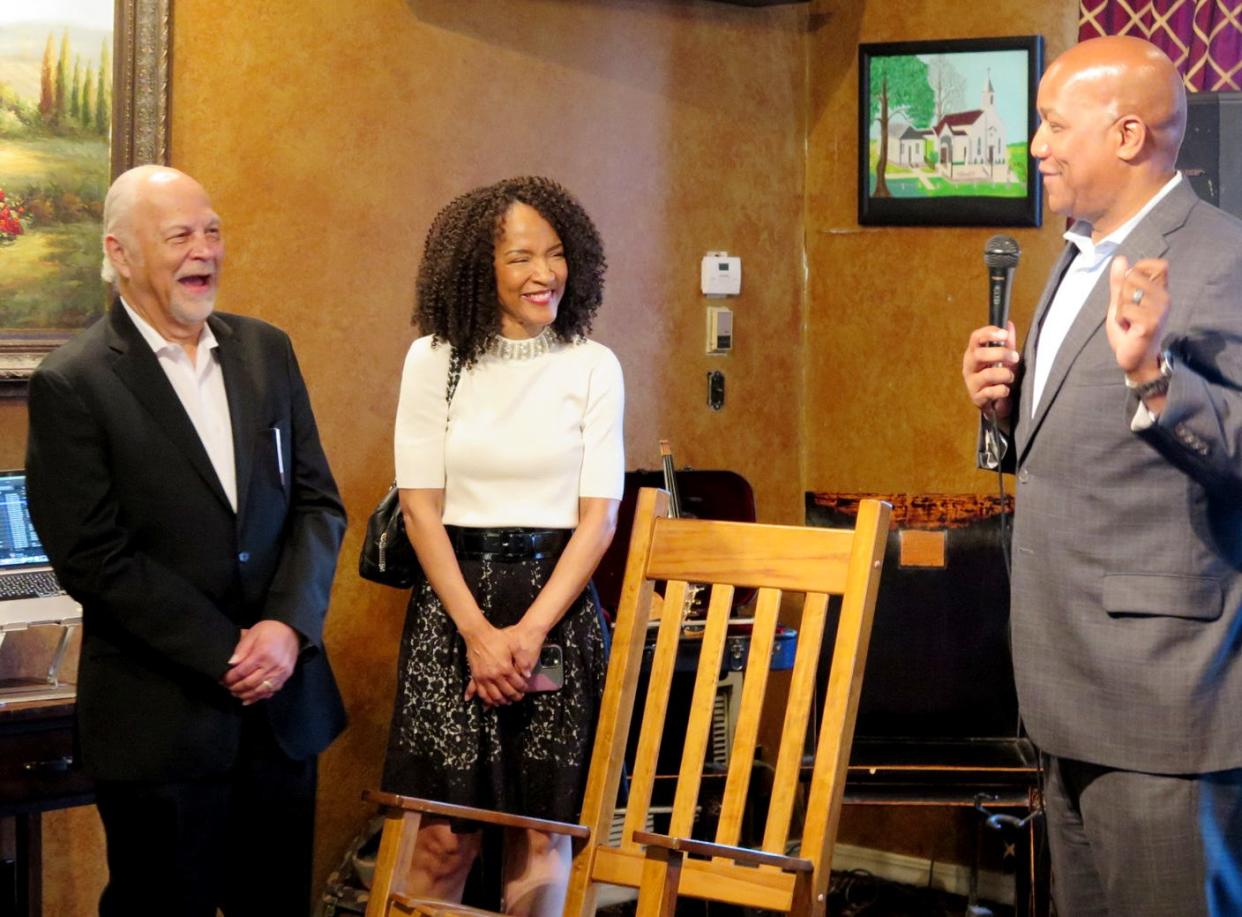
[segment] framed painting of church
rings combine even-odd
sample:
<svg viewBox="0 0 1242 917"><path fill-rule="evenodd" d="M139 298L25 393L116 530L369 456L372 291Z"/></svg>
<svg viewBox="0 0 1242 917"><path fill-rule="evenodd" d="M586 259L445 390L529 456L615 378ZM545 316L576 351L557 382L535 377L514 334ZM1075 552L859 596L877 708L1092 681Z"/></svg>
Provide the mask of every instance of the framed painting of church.
<svg viewBox="0 0 1242 917"><path fill-rule="evenodd" d="M859 45L859 223L871 225L929 225L1039 226L1042 218L1040 181L1029 146L1038 122L1035 100L1043 63L1042 36L1013 37Z"/></svg>
<svg viewBox="0 0 1242 917"><path fill-rule="evenodd" d="M24 396L30 375L45 355L105 313L109 294L100 278L102 206L111 179L135 164L167 161L171 0L41 0L37 3L0 3L0 397Z"/></svg>

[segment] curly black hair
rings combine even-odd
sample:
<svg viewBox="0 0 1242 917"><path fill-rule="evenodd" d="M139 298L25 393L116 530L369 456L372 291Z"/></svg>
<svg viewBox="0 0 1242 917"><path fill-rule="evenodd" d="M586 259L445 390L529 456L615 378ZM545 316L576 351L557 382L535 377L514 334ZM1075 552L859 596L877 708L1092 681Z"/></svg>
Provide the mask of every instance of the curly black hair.
<svg viewBox="0 0 1242 917"><path fill-rule="evenodd" d="M586 337L602 300L605 257L598 231L580 203L559 183L544 177L515 177L459 195L437 214L429 229L418 274L413 322L423 333L433 335L436 343L449 343L464 366L472 365L500 333L501 317L494 263L494 244L503 232L504 217L511 206L519 201L533 208L553 227L563 244L569 275L552 329L560 340L568 342Z"/></svg>

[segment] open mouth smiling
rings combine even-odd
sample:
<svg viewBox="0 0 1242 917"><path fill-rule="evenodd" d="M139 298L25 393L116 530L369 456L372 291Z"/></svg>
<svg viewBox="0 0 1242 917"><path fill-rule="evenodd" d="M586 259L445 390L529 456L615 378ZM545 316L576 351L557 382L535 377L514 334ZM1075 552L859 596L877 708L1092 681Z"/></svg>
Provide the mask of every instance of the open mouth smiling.
<svg viewBox="0 0 1242 917"><path fill-rule="evenodd" d="M191 290L200 291L208 289L211 285L212 281L212 275L208 274L199 274L195 275L188 275L178 278L178 283L184 287Z"/></svg>

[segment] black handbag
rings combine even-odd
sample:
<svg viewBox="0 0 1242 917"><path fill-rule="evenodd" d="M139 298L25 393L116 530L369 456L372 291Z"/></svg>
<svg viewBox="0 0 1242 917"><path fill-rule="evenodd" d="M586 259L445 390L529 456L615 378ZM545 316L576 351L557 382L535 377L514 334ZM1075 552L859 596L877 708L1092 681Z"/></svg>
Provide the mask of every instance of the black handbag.
<svg viewBox="0 0 1242 917"><path fill-rule="evenodd" d="M412 588L423 580L424 575L415 552L406 533L397 485L394 481L369 518L359 557L359 574L362 578L384 585L403 590ZM461 363L455 351L451 356L446 386L446 403L451 403L461 372Z"/></svg>
<svg viewBox="0 0 1242 917"><path fill-rule="evenodd" d="M398 589L409 589L421 581L423 574L416 555L405 531L397 485L393 483L369 518L359 560L359 574L362 578Z"/></svg>

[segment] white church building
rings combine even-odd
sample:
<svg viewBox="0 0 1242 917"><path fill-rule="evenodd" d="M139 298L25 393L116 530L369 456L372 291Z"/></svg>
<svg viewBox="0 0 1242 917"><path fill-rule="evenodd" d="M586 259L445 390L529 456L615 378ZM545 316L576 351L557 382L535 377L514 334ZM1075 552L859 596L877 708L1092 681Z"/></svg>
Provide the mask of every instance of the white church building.
<svg viewBox="0 0 1242 917"><path fill-rule="evenodd" d="M982 93L982 108L974 110L945 114L932 129L936 139L938 171L947 177L963 180L1009 181L1007 146L1004 125L994 106L994 91L989 75Z"/></svg>

